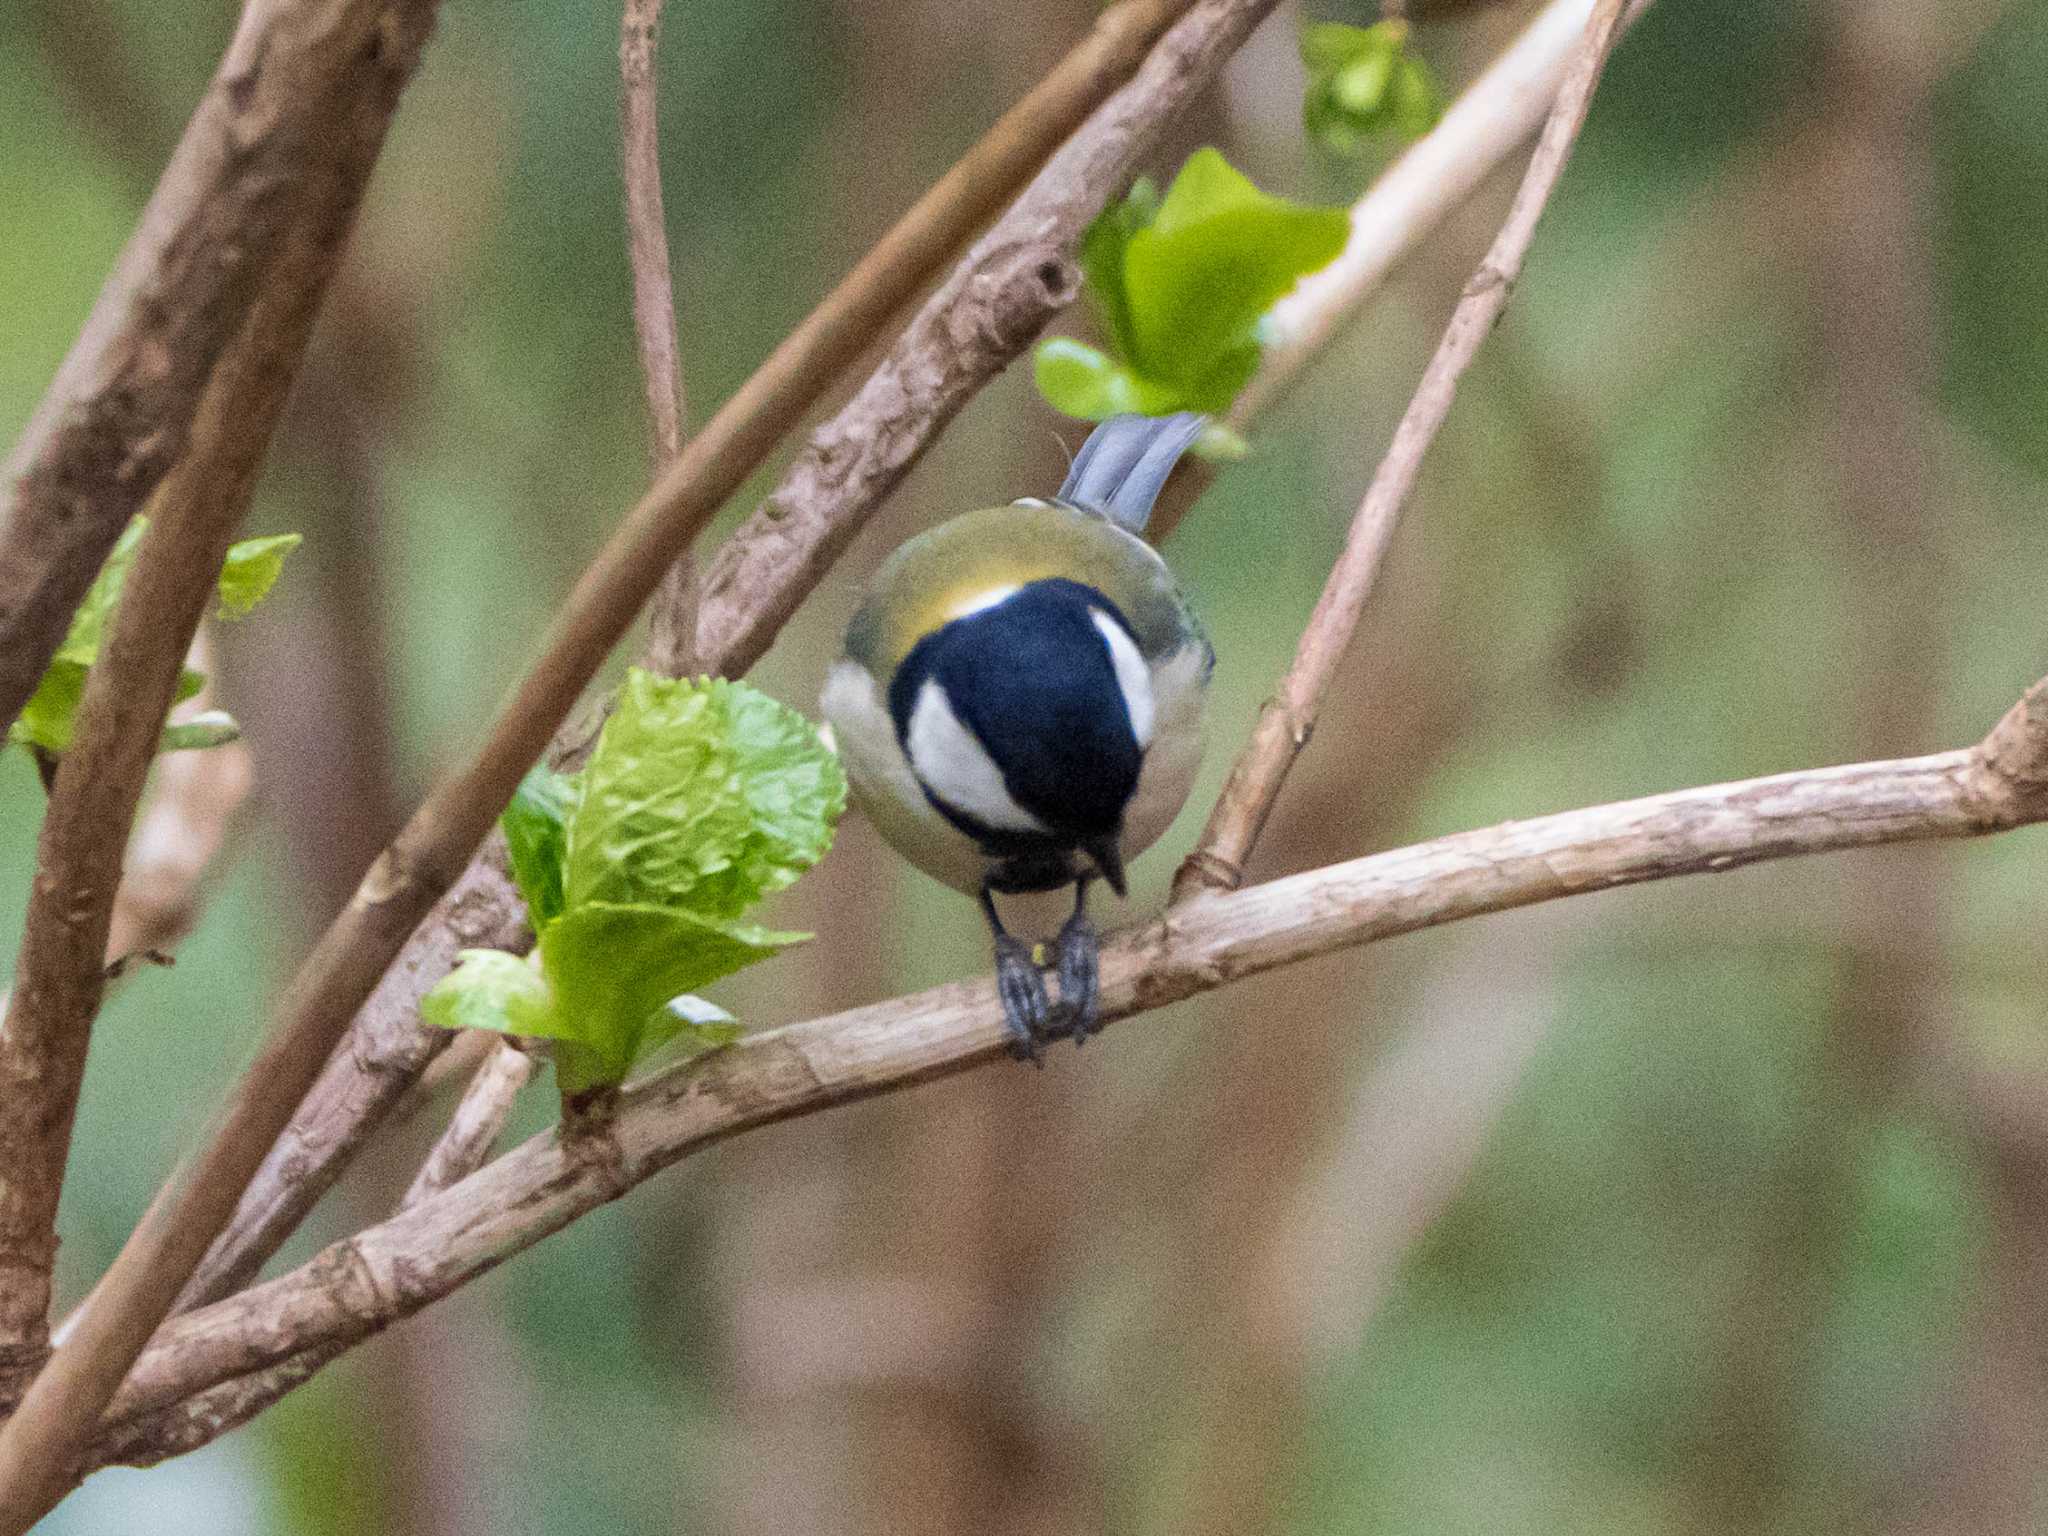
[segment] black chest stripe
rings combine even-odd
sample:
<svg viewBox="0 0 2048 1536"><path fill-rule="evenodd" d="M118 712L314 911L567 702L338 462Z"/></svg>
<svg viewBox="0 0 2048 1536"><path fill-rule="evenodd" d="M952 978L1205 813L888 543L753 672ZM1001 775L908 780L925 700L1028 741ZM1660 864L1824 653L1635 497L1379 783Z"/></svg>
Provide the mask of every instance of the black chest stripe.
<svg viewBox="0 0 2048 1536"><path fill-rule="evenodd" d="M1115 833L1137 785L1142 759L1107 645L1090 615L1100 610L1129 632L1124 616L1096 589L1062 577L1030 583L998 605L953 621L918 642L890 682L889 705L900 743L905 742L912 712L925 681L937 681L958 718L994 760L1012 798L1070 846ZM1015 837L989 832L935 800L939 810L989 848Z"/></svg>

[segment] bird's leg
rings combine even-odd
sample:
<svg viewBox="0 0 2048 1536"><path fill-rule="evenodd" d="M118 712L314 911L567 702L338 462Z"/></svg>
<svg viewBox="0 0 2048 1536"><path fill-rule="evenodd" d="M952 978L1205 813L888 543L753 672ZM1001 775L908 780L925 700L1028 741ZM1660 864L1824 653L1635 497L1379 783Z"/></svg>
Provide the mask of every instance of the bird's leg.
<svg viewBox="0 0 2048 1536"><path fill-rule="evenodd" d="M1014 1058L1043 1066L1043 1039L1052 1009L1041 977L1032 956L1032 947L1006 932L994 905L992 885L984 881L979 899L991 930L998 989L1010 1038L1010 1051Z"/></svg>
<svg viewBox="0 0 2048 1536"><path fill-rule="evenodd" d="M1061 997L1068 1019L1070 1036L1078 1049L1096 1029L1099 1019L1099 931L1086 912L1086 898L1090 877L1077 879L1073 913L1060 930L1057 941L1057 972Z"/></svg>

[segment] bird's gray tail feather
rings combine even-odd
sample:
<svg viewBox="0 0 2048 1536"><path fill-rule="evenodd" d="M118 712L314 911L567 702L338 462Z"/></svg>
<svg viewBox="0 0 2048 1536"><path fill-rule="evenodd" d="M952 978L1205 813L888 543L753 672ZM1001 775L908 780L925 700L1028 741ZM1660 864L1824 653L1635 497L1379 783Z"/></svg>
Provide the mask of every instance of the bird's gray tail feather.
<svg viewBox="0 0 2048 1536"><path fill-rule="evenodd" d="M1098 512L1135 534L1143 532L1155 501L1177 462L1208 423L1206 415L1185 412L1162 417L1127 414L1108 418L1093 431L1077 455L1058 494L1059 501Z"/></svg>

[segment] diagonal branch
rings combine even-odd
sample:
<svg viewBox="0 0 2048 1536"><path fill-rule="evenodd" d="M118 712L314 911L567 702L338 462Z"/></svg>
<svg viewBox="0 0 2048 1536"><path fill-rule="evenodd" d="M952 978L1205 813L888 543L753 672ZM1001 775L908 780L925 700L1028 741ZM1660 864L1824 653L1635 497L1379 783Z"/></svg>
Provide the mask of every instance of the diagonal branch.
<svg viewBox="0 0 2048 1536"><path fill-rule="evenodd" d="M816 396L884 319L1048 153L1074 121L1114 91L1152 50L1146 72L1110 99L931 299L854 404L815 436L776 496L804 495L789 517L760 513L722 554L720 565L755 602L791 609L824 567L820 558L795 566L775 560L785 538L861 519L967 398L1014 357L1072 292L1071 266L1060 256L1049 287L1041 248L1049 225L1078 233L1169 119L1215 72L1270 0L1128 0L1104 13L1086 38L915 206L687 449L676 473L686 473L711 435L747 401ZM213 1300L248 1280L297 1224L446 1038L416 1023L416 1000L466 946L515 947L525 914L509 882L485 860L474 860L406 949L244 1196L231 1227L181 1299L186 1307ZM698 665L731 676L744 669L729 650L702 649ZM752 625L735 590L721 613L740 616L761 646L781 618ZM856 409L888 442L844 443ZM473 938L452 933L443 917L459 919ZM1160 33L1183 11L1187 16L1162 40ZM1015 261L1020 245L1041 260Z"/></svg>
<svg viewBox="0 0 2048 1536"><path fill-rule="evenodd" d="M1423 459L1449 412L1460 378L1497 322L1519 275L1539 219L1565 167L1620 27L1628 0L1600 0L1576 48L1530 164L1499 233L1465 291L1371 482L1285 676L1259 716L1250 741L1236 762L1199 841L1175 875L1174 898L1183 899L1202 887L1229 889L1241 884L1245 863L1296 758L1309 740L1325 692L1351 640L1402 510L1419 477Z"/></svg>
<svg viewBox="0 0 2048 1536"><path fill-rule="evenodd" d="M5 465L0 506L0 722L14 719L32 692L108 551L184 450L208 378L242 327L250 300L263 288L287 241L298 188L326 158L333 138L349 134L364 59L403 52L412 14L432 9L421 0L250 0L236 34L78 339Z"/></svg>
<svg viewBox="0 0 2048 1536"><path fill-rule="evenodd" d="M2042 680L1975 749L1798 772L1668 793L1465 832L1229 893L1203 893L1105 947L1101 974L1105 1018L1125 1018L1281 965L1428 927L1638 882L1727 870L1778 858L1894 843L1982 835L2048 820L2048 679ZM121 1422L309 1350L363 1338L441 1297L671 1164L728 1136L998 1060L1005 1046L992 984L975 980L768 1031L626 1090L603 1156L542 1133L439 1196L328 1248L298 1271L172 1322L144 1356L112 1409L102 1453L139 1454Z"/></svg>

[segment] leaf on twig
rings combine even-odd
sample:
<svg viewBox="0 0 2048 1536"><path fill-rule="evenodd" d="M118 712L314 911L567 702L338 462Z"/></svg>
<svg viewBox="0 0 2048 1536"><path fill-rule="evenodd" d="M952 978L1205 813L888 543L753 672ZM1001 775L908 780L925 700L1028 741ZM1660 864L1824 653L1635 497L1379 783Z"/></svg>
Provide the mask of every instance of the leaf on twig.
<svg viewBox="0 0 2048 1536"><path fill-rule="evenodd" d="M1227 410L1259 364L1259 325L1265 313L1305 275L1325 265L1342 250L1350 227L1345 209L1305 206L1262 192L1211 147L1191 155L1163 198L1144 180L1092 224L1080 250L1087 286L1115 355L1062 336L1041 342L1034 356L1035 381L1045 399L1068 415L1097 420L1126 411L1157 415L1185 409L1218 413Z"/></svg>
<svg viewBox="0 0 2048 1536"><path fill-rule="evenodd" d="M503 817L514 870L539 939L533 960L471 958L432 990L423 1012L430 1023L544 1036L554 1041L558 1086L569 1097L620 1081L634 1065L658 1049L704 1050L727 1043L738 1033L729 1013L692 995L696 989L809 937L759 928L742 917L762 896L786 886L824 855L845 802L846 785L836 757L809 720L743 683L670 680L633 668L584 771L571 777L536 768Z"/></svg>

